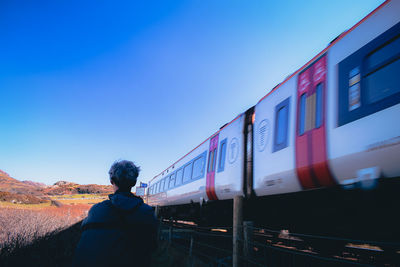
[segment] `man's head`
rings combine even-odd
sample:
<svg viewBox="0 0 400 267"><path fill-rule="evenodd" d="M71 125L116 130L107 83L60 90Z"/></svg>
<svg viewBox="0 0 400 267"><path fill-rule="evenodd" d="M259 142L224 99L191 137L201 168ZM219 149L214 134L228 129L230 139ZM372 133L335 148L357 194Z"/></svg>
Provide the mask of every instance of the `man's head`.
<svg viewBox="0 0 400 267"><path fill-rule="evenodd" d="M110 179L111 183L115 186L122 191L130 191L132 187L136 184L137 178L139 174L140 170L140 168L133 163L133 162L125 160L120 160L122 161L116 161L111 167L109 171Z"/></svg>

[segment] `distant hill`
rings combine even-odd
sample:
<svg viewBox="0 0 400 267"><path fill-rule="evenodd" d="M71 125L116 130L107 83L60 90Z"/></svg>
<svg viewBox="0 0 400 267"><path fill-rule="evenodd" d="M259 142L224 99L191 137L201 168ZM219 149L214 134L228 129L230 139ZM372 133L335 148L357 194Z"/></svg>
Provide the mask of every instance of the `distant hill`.
<svg viewBox="0 0 400 267"><path fill-rule="evenodd" d="M0 192L7 192L15 194L21 194L39 196L44 197L47 195L79 194L105 194L112 193L113 189L111 185L109 186L93 184L87 185L82 185L66 181L61 181L57 182L53 185L48 186L42 183L35 182L31 181L20 181L12 177L7 173L1 170L0 171Z"/></svg>
<svg viewBox="0 0 400 267"><path fill-rule="evenodd" d="M74 183L64 181L60 181L51 186L49 186L43 189L44 194L49 195L75 194L99 194L104 193L104 194L113 192L113 189L111 185L109 186L93 184L86 185L82 185Z"/></svg>
<svg viewBox="0 0 400 267"><path fill-rule="evenodd" d="M0 192L0 201L4 201L13 203L24 204L37 204L46 202L46 200L40 198L29 194L18 194L7 192Z"/></svg>
<svg viewBox="0 0 400 267"><path fill-rule="evenodd" d="M18 194L27 194L34 195L39 196L37 195L42 195L42 192L41 187L36 186L31 184L22 182L9 176L10 175L5 172L0 170L0 191Z"/></svg>
<svg viewBox="0 0 400 267"><path fill-rule="evenodd" d="M21 182L23 183L37 187L43 187L41 188L47 187L47 185L43 183L30 181L29 180L25 180Z"/></svg>

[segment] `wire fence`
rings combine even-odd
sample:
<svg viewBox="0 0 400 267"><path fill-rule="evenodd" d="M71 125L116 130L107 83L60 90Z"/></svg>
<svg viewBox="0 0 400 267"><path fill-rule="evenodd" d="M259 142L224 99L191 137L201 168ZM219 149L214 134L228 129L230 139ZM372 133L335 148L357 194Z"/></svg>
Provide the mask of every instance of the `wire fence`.
<svg viewBox="0 0 400 267"><path fill-rule="evenodd" d="M243 227L244 236L236 239L240 249L240 253L236 255L241 266L249 267L254 266L311 266L342 266L346 267L363 266L397 266L400 254L395 249L394 254L386 255L380 247L376 249L372 246L390 246L400 248L400 244L393 242L368 242L373 249L359 249L354 252L340 253L332 250L329 246L335 247L332 242L340 243L344 248L346 244L365 244L367 241L340 238L291 233L250 226ZM159 238L183 252L190 257L195 257L207 266L233 266L233 227L210 227L184 226L170 222L165 222L160 225ZM318 241L311 244L321 245L322 250L312 248L308 245L310 241ZM330 248L324 253L325 248Z"/></svg>

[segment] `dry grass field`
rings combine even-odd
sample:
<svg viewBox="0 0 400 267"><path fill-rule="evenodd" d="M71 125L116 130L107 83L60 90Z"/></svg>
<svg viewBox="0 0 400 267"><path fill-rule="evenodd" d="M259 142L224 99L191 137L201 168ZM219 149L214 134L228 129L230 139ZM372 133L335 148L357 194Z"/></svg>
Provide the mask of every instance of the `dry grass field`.
<svg viewBox="0 0 400 267"><path fill-rule="evenodd" d="M104 200L107 197L100 195L87 195L82 196L76 195L71 195L53 196L50 200L43 203L35 204L19 204L1 201L0 204L0 257L11 253L15 250L31 244L35 241L50 234L63 230L80 221L86 217L88 211L93 204ZM53 205L57 201L57 205Z"/></svg>

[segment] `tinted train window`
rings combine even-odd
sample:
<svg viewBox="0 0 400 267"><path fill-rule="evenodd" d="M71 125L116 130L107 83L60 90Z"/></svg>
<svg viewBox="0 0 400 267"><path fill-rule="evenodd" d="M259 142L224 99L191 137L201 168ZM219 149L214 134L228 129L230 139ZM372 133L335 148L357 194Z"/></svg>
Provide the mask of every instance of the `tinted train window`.
<svg viewBox="0 0 400 267"><path fill-rule="evenodd" d="M206 156L202 155L193 162L193 172L192 179L196 179L203 176L204 174L205 161L205 157Z"/></svg>
<svg viewBox="0 0 400 267"><path fill-rule="evenodd" d="M340 126L400 103L400 23L394 26L354 53L339 63L339 107L338 126Z"/></svg>
<svg viewBox="0 0 400 267"><path fill-rule="evenodd" d="M175 184L175 179L176 173L174 173L170 176L169 181L169 188L173 188Z"/></svg>
<svg viewBox="0 0 400 267"><path fill-rule="evenodd" d="M163 180L165 180L164 185L163 191L169 190L168 189L169 179L169 175L168 177Z"/></svg>
<svg viewBox="0 0 400 267"><path fill-rule="evenodd" d="M400 92L400 60L398 59L393 62L366 76L365 83L367 101L368 105L382 100Z"/></svg>
<svg viewBox="0 0 400 267"><path fill-rule="evenodd" d="M184 183L190 180L192 175L192 163L189 164L184 167L183 179L183 183Z"/></svg>
<svg viewBox="0 0 400 267"><path fill-rule="evenodd" d="M322 123L323 105L323 96L322 91L323 93L322 83L321 83L317 85L316 90L316 110L315 127L317 128L321 127Z"/></svg>
<svg viewBox="0 0 400 267"><path fill-rule="evenodd" d="M218 172L224 171L225 160L226 156L227 139L225 139L220 142L220 151L218 167Z"/></svg>
<svg viewBox="0 0 400 267"><path fill-rule="evenodd" d="M182 184L183 173L183 169L179 169L176 173L176 178L175 185L177 186Z"/></svg>
<svg viewBox="0 0 400 267"><path fill-rule="evenodd" d="M160 183L160 192L163 192L164 190L165 183L165 179L162 179Z"/></svg>
<svg viewBox="0 0 400 267"><path fill-rule="evenodd" d="M216 150L215 149L211 151L210 152L209 157L208 168L208 172L212 172L214 169L214 164L215 160L214 159Z"/></svg>
<svg viewBox="0 0 400 267"><path fill-rule="evenodd" d="M393 39L379 48L369 55L366 61L367 67L370 71L371 70L378 68L386 63L390 63L390 61L393 61L393 55L395 55L399 53L400 49L400 40L399 36L398 36Z"/></svg>
<svg viewBox="0 0 400 267"><path fill-rule="evenodd" d="M299 135L303 135L305 131L305 127L306 109L306 95L305 93L301 95L300 100L300 107L299 126Z"/></svg>
<svg viewBox="0 0 400 267"><path fill-rule="evenodd" d="M280 150L286 147L287 147L288 122L289 116L289 102L290 98L286 99L276 106L275 113L275 129L274 144L274 148L273 152Z"/></svg>

